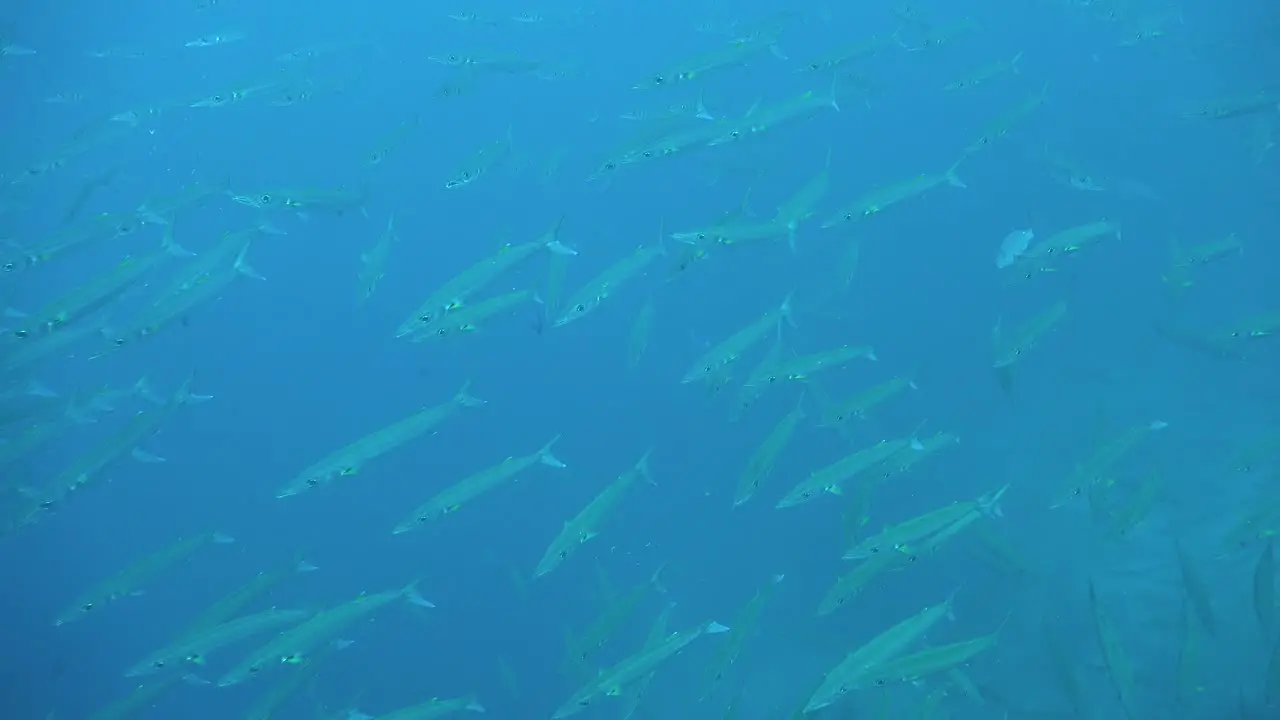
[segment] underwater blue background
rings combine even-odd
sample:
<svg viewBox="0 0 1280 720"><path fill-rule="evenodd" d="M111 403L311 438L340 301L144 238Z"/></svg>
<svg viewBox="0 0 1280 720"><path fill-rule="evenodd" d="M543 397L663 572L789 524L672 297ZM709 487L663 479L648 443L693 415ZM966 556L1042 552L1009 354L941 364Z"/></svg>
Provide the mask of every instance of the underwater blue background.
<svg viewBox="0 0 1280 720"><path fill-rule="evenodd" d="M620 113L695 99L697 91L632 91L641 78L790 12L776 49L708 75L698 90L716 117L742 116L756 103L827 90L831 74L799 71L805 57L863 37L903 29L891 3L512 4L221 2L204 10L183 1L20 6L0 10L0 38L37 51L0 58L5 128L0 177L49 157L85 127L119 131L59 169L4 194L0 234L19 244L57 230L85 179L113 172L78 214L126 211L194 182L227 183L234 193L281 187L353 188L368 193L359 210L270 216L285 233L255 240L248 257L265 282L244 278L144 345L92 360L93 342L29 373L59 395L146 378L166 396L193 372L195 390L214 399L182 411L145 445L165 463L122 462L63 509L0 540L0 718L86 718L139 685L122 671L252 575L306 561L318 568L281 581L265 604L316 609L416 580L435 610L391 606L343 635L354 644L328 657L315 683L281 708L278 718L310 718L354 704L372 715L433 697L477 696L492 718L546 718L579 684L562 673L565 633L581 633L609 603L662 568L662 584L620 628L607 656L638 647L663 604L675 601L674 626L732 619L768 577L786 574L727 682L703 703L713 642L694 644L659 674L639 717L717 719L737 691L741 718L790 718L825 670L870 634L960 587L951 640L991 632L1012 612L999 648L973 669L1024 707L1064 708L1043 654L1043 617L1079 664L1097 718L1121 717L1099 661L1086 601L1089 580L1103 588L1137 671L1140 718L1218 718L1261 695L1270 644L1253 626L1249 580L1257 553L1224 552L1217 538L1274 488L1275 477L1230 468L1234 448L1280 422L1274 337L1242 363L1205 356L1160 336L1160 326L1213 327L1280 306L1277 155L1254 158L1251 118L1218 122L1182 116L1213 99L1277 89L1280 21L1266 3L1114 3L1115 18L1102 2L914 3L941 25L972 17L978 30L915 53L891 44L839 84L840 112L825 110L752 139L620 169L607 183L587 179L635 128ZM680 274L668 271L680 245L584 320L553 328L531 302L470 335L414 345L394 338L394 328L429 291L504 244L530 241L563 217L560 239L579 253L568 260L567 291L659 234L707 225L745 205L762 219L831 161L831 189L816 221L868 189L949 166L990 120L1044 86L1046 104L1011 133L959 166L967 189L943 187L848 228L801 227L794 254L783 241L717 255ZM842 502L773 509L786 488L857 445L913 431L954 431L961 442L876 493L870 528L1011 483L998 531L1032 570L1017 575L959 551L878 580L854 610L815 620L812 608L844 566ZM823 381L846 392L904 373L920 386L855 426L855 440L809 426L798 432L756 501L732 509L732 491L750 453L805 391L801 382L773 389L734 423L726 399L678 381L694 357L795 293L787 344L805 353L845 344L874 344L879 362L850 364ZM1164 498L1142 530L1116 545L1084 513L1047 510L1050 494L1101 433L1158 418L1167 433L1125 459L1124 477L1164 474ZM393 420L449 398L466 381L485 406L462 410L432 433L321 489L279 500L275 492L314 459ZM1124 237L1089 249L1060 273L1011 284L992 265L1001 237L1025 226L1041 235L1101 217L1121 223ZM1178 705L1172 671L1184 609L1174 538L1199 562L1220 615L1195 704ZM0 298L27 311L133 254L157 248L162 230L153 224L3 282ZM132 596L65 628L51 622L84 588L181 536L216 529L236 542L204 547ZM505 457L531 453L554 437L565 470L538 467L425 529L394 537L389 528L435 491ZM549 577L528 579L561 524L648 449L655 487L635 486L606 530ZM350 43L289 70L322 88L305 104L188 108L199 97L276 76L282 52L334 42ZM1027 318L1063 298L1071 314L1018 370L1014 396L1003 394L991 368L991 328ZM227 689L181 682L135 718L238 719L277 676ZM195 253L263 215L218 194L176 215L174 239ZM1186 292L1160 281L1172 240L1201 241L1233 233L1243 240L1242 256L1209 266ZM5 470L9 480L53 474L134 409L123 408ZM393 215L399 239L376 295L356 305L358 263ZM429 58L455 53L538 59L539 71L467 77ZM511 159L473 185L446 191L452 172L511 129ZM1090 169L1106 189L1083 192L1055 180L1043 159L1046 145ZM943 91L948 81L1021 52L1019 71L963 92ZM543 290L549 256L539 255L498 280L496 290ZM649 349L637 369L626 364L633 319L648 300L656 307ZM365 158L398 124L416 116L421 124L380 165ZM538 12L539 23L466 23L445 16L466 10L497 18ZM853 240L862 243L857 272L844 290L834 268ZM235 29L246 39L216 48L183 48L190 38ZM1147 18L1166 21L1166 36L1122 45ZM1002 718L996 707L955 702L953 718ZM107 46L136 49L138 58L89 58ZM128 293L109 316L125 316L146 298ZM135 127L106 119L127 109L141 111ZM455 98L437 91L449 82L467 85ZM582 717L616 717L598 706Z"/></svg>

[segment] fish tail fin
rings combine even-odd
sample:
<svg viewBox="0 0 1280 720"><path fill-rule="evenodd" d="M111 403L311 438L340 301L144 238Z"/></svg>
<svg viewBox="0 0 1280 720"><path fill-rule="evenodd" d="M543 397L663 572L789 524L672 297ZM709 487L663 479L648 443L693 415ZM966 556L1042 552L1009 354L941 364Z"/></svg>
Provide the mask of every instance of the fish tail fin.
<svg viewBox="0 0 1280 720"><path fill-rule="evenodd" d="M475 696L469 698L464 708L464 709L468 711L482 713L486 712L485 708Z"/></svg>

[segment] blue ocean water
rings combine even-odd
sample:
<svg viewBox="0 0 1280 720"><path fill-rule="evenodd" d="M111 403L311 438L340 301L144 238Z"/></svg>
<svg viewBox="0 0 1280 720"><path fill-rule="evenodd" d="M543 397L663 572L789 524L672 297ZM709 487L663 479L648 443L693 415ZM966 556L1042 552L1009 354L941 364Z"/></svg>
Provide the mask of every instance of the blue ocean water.
<svg viewBox="0 0 1280 720"><path fill-rule="evenodd" d="M623 6L397 3L370 5L183 1L9 8L0 13L6 142L0 145L0 235L18 260L61 229L110 212L114 232L0 280L11 328L52 300L159 246L165 226L139 222L141 207L201 182L217 189L171 215L173 240L199 257L229 232L270 224L246 253L253 270L135 346L111 350L111 333L145 311L166 273L147 277L80 322L99 324L79 342L5 378L5 391L77 398L144 378L166 398L186 380L211 400L181 409L139 448L163 463L121 457L51 511L7 516L0 546L0 718L89 718L142 687L170 680L165 692L123 717L206 720L243 717L260 697L319 657L223 689L211 681L266 639L242 643L182 672L130 679L123 671L261 571L287 575L253 606L318 610L415 582L434 610L397 603L344 630L313 676L271 718L347 717L348 707L376 716L432 698L476 697L491 718L546 719L596 671L642 649L651 622L671 602L673 629L715 620L737 629L742 609L776 575L784 575L722 681L711 682L722 637L705 637L662 665L634 718L794 717L828 669L876 633L956 591L955 620L926 638L934 646L1001 630L998 646L963 667L984 691L975 696L941 675L864 690L807 718L1267 718L1280 700L1280 683L1268 669L1274 638L1259 629L1255 567L1275 512L1243 548L1222 541L1257 508L1275 504L1280 445L1246 469L1232 458L1278 426L1274 318L1249 338L1228 331L1277 308L1277 154L1267 145L1278 111L1267 105L1219 120L1198 111L1211 103L1277 92L1279 18L1267 7L1149 2L677 4ZM1007 485L1001 516L979 521L1022 565L992 562L975 536L874 580L850 608L815 618L850 538ZM538 252L469 300L527 289L532 298L464 333L413 345L394 330L430 292L479 260L540 236L556 223L572 256ZM948 431L960 442L879 485L864 509L850 491L782 510L772 505L812 471L877 441ZM679 129L717 122L748 128L785 100L834 88L840 110L822 106L724 145L698 144L596 173L653 118L700 100L714 122L675 112ZM1123 504L1148 477L1161 479L1159 500L1123 538L1098 508L1049 509L1061 484L1098 446L1131 426L1157 420L1169 426L1091 482ZM446 402L466 383L484 406L462 409L431 432L303 495L277 499L278 490L315 460L423 407ZM16 506L149 403L130 397L0 469L7 507ZM678 271L690 247L669 236L734 217L763 221L827 167L830 187L794 240L710 243L706 258ZM390 529L436 492L507 457L528 455L554 438L563 469L537 466L411 534ZM647 450L654 485L636 484L615 513L552 574L532 579L540 555L568 520ZM1032 227L1038 239L1102 218L1123 230L1022 281L994 266L1002 237ZM733 396L778 334L788 356L872 344L878 359L780 380L734 421ZM85 589L182 537L215 530L235 539L201 548L75 623L53 624ZM718 392L679 380L699 355L790 298L795 314L730 365L734 382ZM580 320L555 328L556 303L623 256L659 241L665 253ZM807 415L754 499L735 509L732 495L753 451L799 401ZM848 395L898 375L917 385L840 433L819 426L826 394ZM661 589L648 590L583 674L568 667L566 645L660 569ZM992 363L992 328L1014 329L1061 300L1070 312L1018 359L1007 391ZM944 184L830 229L822 221L863 194L950 166L966 188ZM1190 687L1179 671L1198 594L1178 560L1178 543L1203 579L1217 622L1203 633ZM768 47L664 88L633 90L695 57L772 34ZM1170 283L1171 251L1234 234L1242 249L1193 267L1194 284ZM360 266L392 217L398 238L374 295L358 304ZM359 199L339 207L253 208L253 198L340 189ZM833 69L805 70L809 59L874 36L881 50ZM1098 606L1117 624L1132 680L1097 640ZM652 330L639 364L627 363L638 314L652 303ZM1068 698L1044 629L1049 627L1082 692ZM983 129L1042 92L1043 103L996 136ZM968 88L946 86L1020 54L1017 64ZM621 700L602 698L579 717L622 718ZM485 149L476 181L445 189ZM15 444L30 425L15 421L0 438Z"/></svg>

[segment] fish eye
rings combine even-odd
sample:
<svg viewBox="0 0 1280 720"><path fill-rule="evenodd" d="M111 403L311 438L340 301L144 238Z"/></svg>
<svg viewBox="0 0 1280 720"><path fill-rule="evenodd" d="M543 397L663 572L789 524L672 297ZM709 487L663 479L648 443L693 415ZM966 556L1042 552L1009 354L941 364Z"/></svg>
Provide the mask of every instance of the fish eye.
<svg viewBox="0 0 1280 720"><path fill-rule="evenodd" d="M436 333L438 337L445 337L448 333L450 329L442 327L442 328L438 329Z"/></svg>
<svg viewBox="0 0 1280 720"><path fill-rule="evenodd" d="M273 201L273 197L269 194L261 194L258 199L259 203L264 205L269 204Z"/></svg>
<svg viewBox="0 0 1280 720"><path fill-rule="evenodd" d="M658 75L653 78L653 83L660 85L665 82L665 77L661 75Z"/></svg>
<svg viewBox="0 0 1280 720"><path fill-rule="evenodd" d="M80 609L85 612L91 611L95 606L93 602L88 602L83 604Z"/></svg>
<svg viewBox="0 0 1280 720"><path fill-rule="evenodd" d="M429 313L419 316L418 321L425 323L429 323L432 319L432 315Z"/></svg>
<svg viewBox="0 0 1280 720"><path fill-rule="evenodd" d="M112 343L117 347L122 347L127 341L123 338L116 338Z"/></svg>
<svg viewBox="0 0 1280 720"><path fill-rule="evenodd" d="M312 477L305 480L306 484L310 487L316 487L319 483L319 479Z"/></svg>
<svg viewBox="0 0 1280 720"><path fill-rule="evenodd" d="M255 674L259 672L260 668L257 666L251 666L248 671L252 674Z"/></svg>
<svg viewBox="0 0 1280 720"><path fill-rule="evenodd" d="M452 63L456 63L460 61L460 58L456 55L451 55L448 57L448 61Z"/></svg>
<svg viewBox="0 0 1280 720"><path fill-rule="evenodd" d="M875 683L878 687L882 687L887 684L887 680L883 678L876 678Z"/></svg>
<svg viewBox="0 0 1280 720"><path fill-rule="evenodd" d="M158 669L164 668L165 664L164 660L157 660L152 663L152 666Z"/></svg>
<svg viewBox="0 0 1280 720"><path fill-rule="evenodd" d="M804 491L802 494L802 498L807 499L811 498L813 492L809 491Z"/></svg>
<svg viewBox="0 0 1280 720"><path fill-rule="evenodd" d="M580 313L585 312L586 308L584 304L579 304L575 306L575 310Z"/></svg>
<svg viewBox="0 0 1280 720"><path fill-rule="evenodd" d="M710 373L713 371L713 367L710 365L708 365L703 368L704 373Z"/></svg>
<svg viewBox="0 0 1280 720"><path fill-rule="evenodd" d="M808 64L808 68L815 71L821 69L820 64L816 62L812 62Z"/></svg>
<svg viewBox="0 0 1280 720"><path fill-rule="evenodd" d="M736 130L734 130L730 132L730 137L733 139L738 139L740 136L740 131Z"/></svg>
<svg viewBox="0 0 1280 720"><path fill-rule="evenodd" d="M19 338L24 338L28 337L28 331L24 330L18 330L13 334Z"/></svg>
<svg viewBox="0 0 1280 720"><path fill-rule="evenodd" d="M6 272L13 271L16 267L13 262L6 262L3 267Z"/></svg>
<svg viewBox="0 0 1280 720"><path fill-rule="evenodd" d="M844 695L848 693L848 688L849 687L841 685L838 690L839 694Z"/></svg>
<svg viewBox="0 0 1280 720"><path fill-rule="evenodd" d="M223 95L214 95L210 100L215 103L220 104L225 101Z"/></svg>

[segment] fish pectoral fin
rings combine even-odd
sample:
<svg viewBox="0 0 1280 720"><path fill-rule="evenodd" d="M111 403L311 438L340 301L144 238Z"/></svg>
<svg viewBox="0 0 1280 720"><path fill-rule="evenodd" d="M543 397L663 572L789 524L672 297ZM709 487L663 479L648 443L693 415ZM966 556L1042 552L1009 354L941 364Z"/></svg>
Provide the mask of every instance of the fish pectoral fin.
<svg viewBox="0 0 1280 720"><path fill-rule="evenodd" d="M146 463L159 463L166 462L165 458L150 453L140 448L133 448L131 451L131 455L135 460Z"/></svg>
<svg viewBox="0 0 1280 720"><path fill-rule="evenodd" d="M843 492L842 488L838 485L829 485L824 488L824 492L838 496L842 496Z"/></svg>

